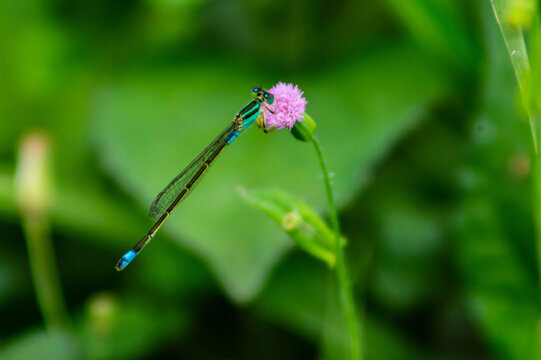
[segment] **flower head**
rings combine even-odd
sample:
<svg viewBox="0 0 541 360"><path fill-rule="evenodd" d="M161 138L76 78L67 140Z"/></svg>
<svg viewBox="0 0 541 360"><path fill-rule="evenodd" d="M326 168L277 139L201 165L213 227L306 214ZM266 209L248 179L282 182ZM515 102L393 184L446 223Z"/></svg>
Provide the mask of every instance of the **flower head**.
<svg viewBox="0 0 541 360"><path fill-rule="evenodd" d="M282 129L286 127L290 130L297 121L303 121L305 109L307 102L303 96L303 92L295 85L280 82L274 86L269 91L275 98L273 106L269 106L274 113L273 115L268 109L264 108L266 124L268 128Z"/></svg>

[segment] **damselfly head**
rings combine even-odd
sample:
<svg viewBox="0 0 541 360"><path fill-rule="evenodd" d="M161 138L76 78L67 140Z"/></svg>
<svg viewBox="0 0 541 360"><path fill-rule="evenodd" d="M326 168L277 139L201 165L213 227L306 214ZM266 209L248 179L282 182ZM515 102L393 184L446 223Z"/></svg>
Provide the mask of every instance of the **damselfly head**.
<svg viewBox="0 0 541 360"><path fill-rule="evenodd" d="M263 97L268 104L273 104L274 100L274 96L270 93L266 91L265 92L263 96Z"/></svg>
<svg viewBox="0 0 541 360"><path fill-rule="evenodd" d="M264 89L260 87L255 87L252 89L252 93L256 96L267 102L268 104L272 104L274 101L274 96L270 93Z"/></svg>

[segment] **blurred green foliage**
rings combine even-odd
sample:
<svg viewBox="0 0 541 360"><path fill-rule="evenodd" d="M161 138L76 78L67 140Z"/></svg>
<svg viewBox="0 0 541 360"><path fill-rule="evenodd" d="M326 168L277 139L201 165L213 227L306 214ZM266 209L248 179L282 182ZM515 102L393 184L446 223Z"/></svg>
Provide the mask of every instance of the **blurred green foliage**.
<svg viewBox="0 0 541 360"><path fill-rule="evenodd" d="M286 131L266 135L252 128L223 153L193 195L174 213L150 247L124 273L114 273L114 262L152 225L146 211L155 195L217 134L250 99L249 89L256 85L270 87L278 81L294 82L303 90L331 171L358 301L364 320L366 359L534 359L538 353L539 294L530 167L531 138L526 117L519 109L513 69L489 2L458 0L301 1L207 0L48 0L5 0L0 2L0 275L0 359L131 359L136 358L341 359L345 344L333 279L326 265L295 249L291 240L268 217L242 201L236 189L282 189L313 206L325 218L325 194L316 159L310 146L294 140ZM61 282L72 325L67 332L47 332L36 301L13 183L19 141L34 128L46 131L52 143L54 197L51 204L51 228Z"/></svg>

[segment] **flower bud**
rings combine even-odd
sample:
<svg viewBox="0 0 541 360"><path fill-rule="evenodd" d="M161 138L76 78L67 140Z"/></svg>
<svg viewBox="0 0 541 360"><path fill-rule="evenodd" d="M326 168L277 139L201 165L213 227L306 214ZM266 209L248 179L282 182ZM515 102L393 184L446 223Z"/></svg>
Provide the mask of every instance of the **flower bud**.
<svg viewBox="0 0 541 360"><path fill-rule="evenodd" d="M313 120L309 115L305 113L304 116L304 120L296 122L291 130L292 135L297 139L301 141L311 141L316 128L316 124Z"/></svg>
<svg viewBox="0 0 541 360"><path fill-rule="evenodd" d="M46 212L50 201L50 185L49 172L50 144L47 136L39 132L34 132L24 137L21 143L20 148L16 176L16 191L18 204L22 212L30 216L42 217Z"/></svg>
<svg viewBox="0 0 541 360"><path fill-rule="evenodd" d="M302 223L302 219L297 212L288 212L282 219L282 228L287 232L295 230L299 228Z"/></svg>
<svg viewBox="0 0 541 360"><path fill-rule="evenodd" d="M336 246L333 232L319 215L310 206L286 192L278 190L266 190L248 191L244 189L239 189L239 193L246 202L258 208L264 212L285 231L292 240L304 251L327 264L328 266L333 267L336 261ZM340 243L345 245L345 239Z"/></svg>
<svg viewBox="0 0 541 360"><path fill-rule="evenodd" d="M89 324L91 325L92 329L96 335L103 336L110 333L112 330L117 310L117 302L113 295L109 293L102 292L95 294L90 298L87 311L89 319Z"/></svg>

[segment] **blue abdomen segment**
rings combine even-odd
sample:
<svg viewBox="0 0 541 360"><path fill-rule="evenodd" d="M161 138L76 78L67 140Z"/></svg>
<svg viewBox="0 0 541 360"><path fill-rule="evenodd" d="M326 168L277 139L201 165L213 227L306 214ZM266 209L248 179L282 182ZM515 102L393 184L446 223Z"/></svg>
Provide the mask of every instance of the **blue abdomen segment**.
<svg viewBox="0 0 541 360"><path fill-rule="evenodd" d="M122 256L122 257L118 262L116 266L116 269L119 271L123 269L134 259L137 254L137 252L132 249Z"/></svg>
<svg viewBox="0 0 541 360"><path fill-rule="evenodd" d="M237 131L232 131L229 135L226 141L228 145L229 144L231 143L241 134Z"/></svg>

